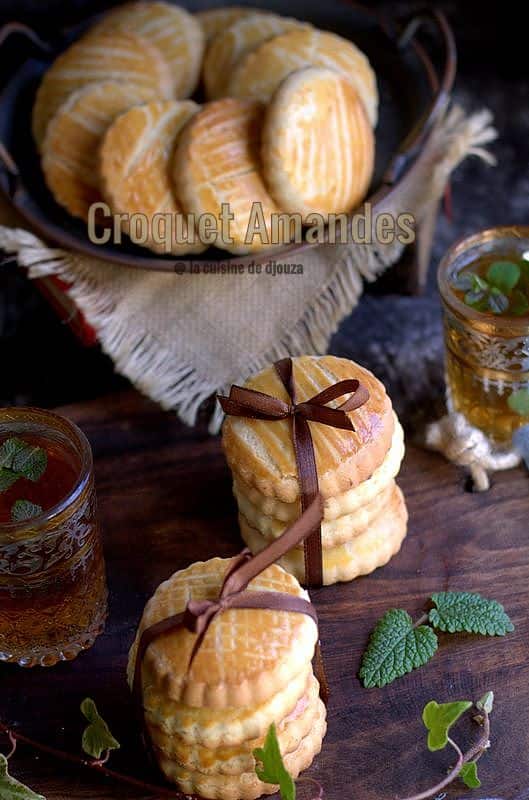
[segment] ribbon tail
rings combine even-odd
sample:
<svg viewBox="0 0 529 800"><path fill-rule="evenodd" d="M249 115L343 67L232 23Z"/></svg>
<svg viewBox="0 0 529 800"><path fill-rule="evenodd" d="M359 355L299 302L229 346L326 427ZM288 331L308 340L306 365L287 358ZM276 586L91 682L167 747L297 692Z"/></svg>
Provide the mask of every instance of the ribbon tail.
<svg viewBox="0 0 529 800"><path fill-rule="evenodd" d="M319 492L317 469L312 438L308 422L304 417L297 415L293 418L293 437L296 461L301 494L301 505L303 513L312 504ZM323 583L323 557L321 533L321 519L306 539L304 551L305 563L305 582L308 587L320 587Z"/></svg>

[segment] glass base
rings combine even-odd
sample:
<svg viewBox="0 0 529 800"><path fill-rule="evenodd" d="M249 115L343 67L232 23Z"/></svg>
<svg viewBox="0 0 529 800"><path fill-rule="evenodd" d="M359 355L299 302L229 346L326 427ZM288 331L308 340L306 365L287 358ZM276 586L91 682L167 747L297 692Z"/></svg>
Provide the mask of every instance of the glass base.
<svg viewBox="0 0 529 800"><path fill-rule="evenodd" d="M11 652L0 647L0 662L17 664L22 667L28 668L37 666L46 667L53 666L61 661L70 661L74 659L83 651L92 647L98 637L104 630L108 612L105 603L101 612L90 627L72 641L51 647L39 647L23 653Z"/></svg>

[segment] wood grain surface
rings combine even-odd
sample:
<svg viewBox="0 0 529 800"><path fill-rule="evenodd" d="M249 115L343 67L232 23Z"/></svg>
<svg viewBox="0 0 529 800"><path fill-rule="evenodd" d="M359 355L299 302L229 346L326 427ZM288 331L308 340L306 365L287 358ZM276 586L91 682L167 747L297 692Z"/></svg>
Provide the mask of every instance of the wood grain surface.
<svg viewBox="0 0 529 800"><path fill-rule="evenodd" d="M312 592L319 614L325 660L332 691L328 712L329 728L322 752L308 773L322 781L326 800L389 800L421 790L442 777L451 760L448 753L428 754L420 714L426 701L477 698L491 688L497 697L492 719L492 747L479 764L483 788L470 793L458 784L449 790L448 797L513 799L529 786L529 628L527 617L529 594L529 481L522 469L498 475L489 494L473 494L465 491L464 475L439 457L409 444L399 482L410 506L410 530L400 554L386 567L363 579ZM147 767L137 737L125 675L126 655L145 602L160 581L192 561L234 554L241 548L229 475L217 438L208 437L205 427L187 430L173 417L131 391L59 410L82 426L92 444L110 587L110 615L107 628L92 650L73 661L48 669L25 670L12 666L0 665L0 717L34 738L78 753L83 725L78 705L86 695L93 698L123 747L112 756L111 766L152 781L159 778ZM388 607L401 607L418 617L431 592L451 589L474 590L502 601L516 626L515 633L503 638L440 635L440 650L430 664L383 689L363 690L356 676L370 630ZM51 800L138 798L142 795L84 770L36 754L21 744L11 763L11 772ZM464 722L456 735L463 745L476 731Z"/></svg>

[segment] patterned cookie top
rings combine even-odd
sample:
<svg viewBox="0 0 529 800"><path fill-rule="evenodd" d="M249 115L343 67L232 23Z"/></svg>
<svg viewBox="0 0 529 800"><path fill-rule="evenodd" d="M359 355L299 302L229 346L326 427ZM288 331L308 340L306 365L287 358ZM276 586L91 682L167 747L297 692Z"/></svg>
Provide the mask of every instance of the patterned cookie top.
<svg viewBox="0 0 529 800"><path fill-rule="evenodd" d="M208 9L204 11L196 12L195 16L201 24L206 40L206 45L215 37L239 19L260 10L251 7L231 6L225 7Z"/></svg>
<svg viewBox="0 0 529 800"><path fill-rule="evenodd" d="M314 447L320 490L324 498L333 497L367 480L382 463L390 447L395 423L391 402L382 383L371 373L352 361L331 356L305 356L293 358L293 372L298 402L305 401L342 379L358 379L369 391L369 402L348 414L356 431L342 430L314 422L309 423ZM223 427L223 445L230 468L248 484L255 487L264 495L277 498L286 503L294 503L300 494L290 419L272 421L251 419L240 417L227 417ZM273 365L247 380L246 387L289 401L286 391ZM346 398L341 398L333 405L338 405Z"/></svg>
<svg viewBox="0 0 529 800"><path fill-rule="evenodd" d="M268 102L277 88L290 73L307 66L327 67L343 74L351 81L363 102L370 122L374 126L377 120L378 96L375 74L365 54L353 43L335 34L310 28L288 32L268 40L254 49L238 62L232 74L228 87L228 95L235 97L249 97L264 102Z"/></svg>
<svg viewBox="0 0 529 800"><path fill-rule="evenodd" d="M196 635L184 630L179 630L158 639L151 644L144 658L143 673L143 686L155 686L171 700L181 701L191 706L205 706L215 709L231 706L252 706L266 701L297 675L312 658L317 638L317 626L307 614L261 609L230 609L220 613L211 624L189 671L188 666ZM196 562L160 585L146 606L130 658L134 660L136 646L142 631L156 622L183 611L189 600L217 600L225 572L229 569L232 559L215 558L205 562ZM297 580L276 565L272 565L249 584L249 591L278 591L309 599Z"/></svg>
<svg viewBox="0 0 529 800"><path fill-rule="evenodd" d="M177 99L191 96L198 83L205 43L205 37L199 21L191 14L183 8L166 2L145 2L141 1L122 4L108 12L93 30L98 31L106 31L118 28L139 35L155 47L166 65L169 84L169 93L161 92L161 96L172 96Z"/></svg>
<svg viewBox="0 0 529 800"><path fill-rule="evenodd" d="M373 131L357 91L343 75L327 68L309 67L291 73L275 93L266 113L262 146L263 173L271 194L281 208L290 213L300 213L305 218L314 212L326 217L331 213L351 212L364 198L370 183L374 164L374 138Z"/></svg>

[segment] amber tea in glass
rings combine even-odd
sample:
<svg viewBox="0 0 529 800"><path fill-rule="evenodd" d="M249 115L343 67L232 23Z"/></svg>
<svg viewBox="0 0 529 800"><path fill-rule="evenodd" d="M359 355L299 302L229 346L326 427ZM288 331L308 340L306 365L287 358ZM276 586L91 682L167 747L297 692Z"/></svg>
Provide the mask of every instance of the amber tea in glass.
<svg viewBox="0 0 529 800"><path fill-rule="evenodd" d="M449 250L439 266L438 281L443 304L448 401L453 410L460 412L475 426L485 432L492 442L500 446L509 444L516 429L529 423L529 227L500 227L483 231L460 241ZM498 266L500 281L494 280L494 270ZM508 266L513 274L510 283Z"/></svg>
<svg viewBox="0 0 529 800"><path fill-rule="evenodd" d="M104 559L97 519L91 448L87 439L77 426L64 418L47 411L25 408L0 409L0 660L17 663L23 666L52 665L58 661L72 659L82 650L90 647L104 627L107 596Z"/></svg>

